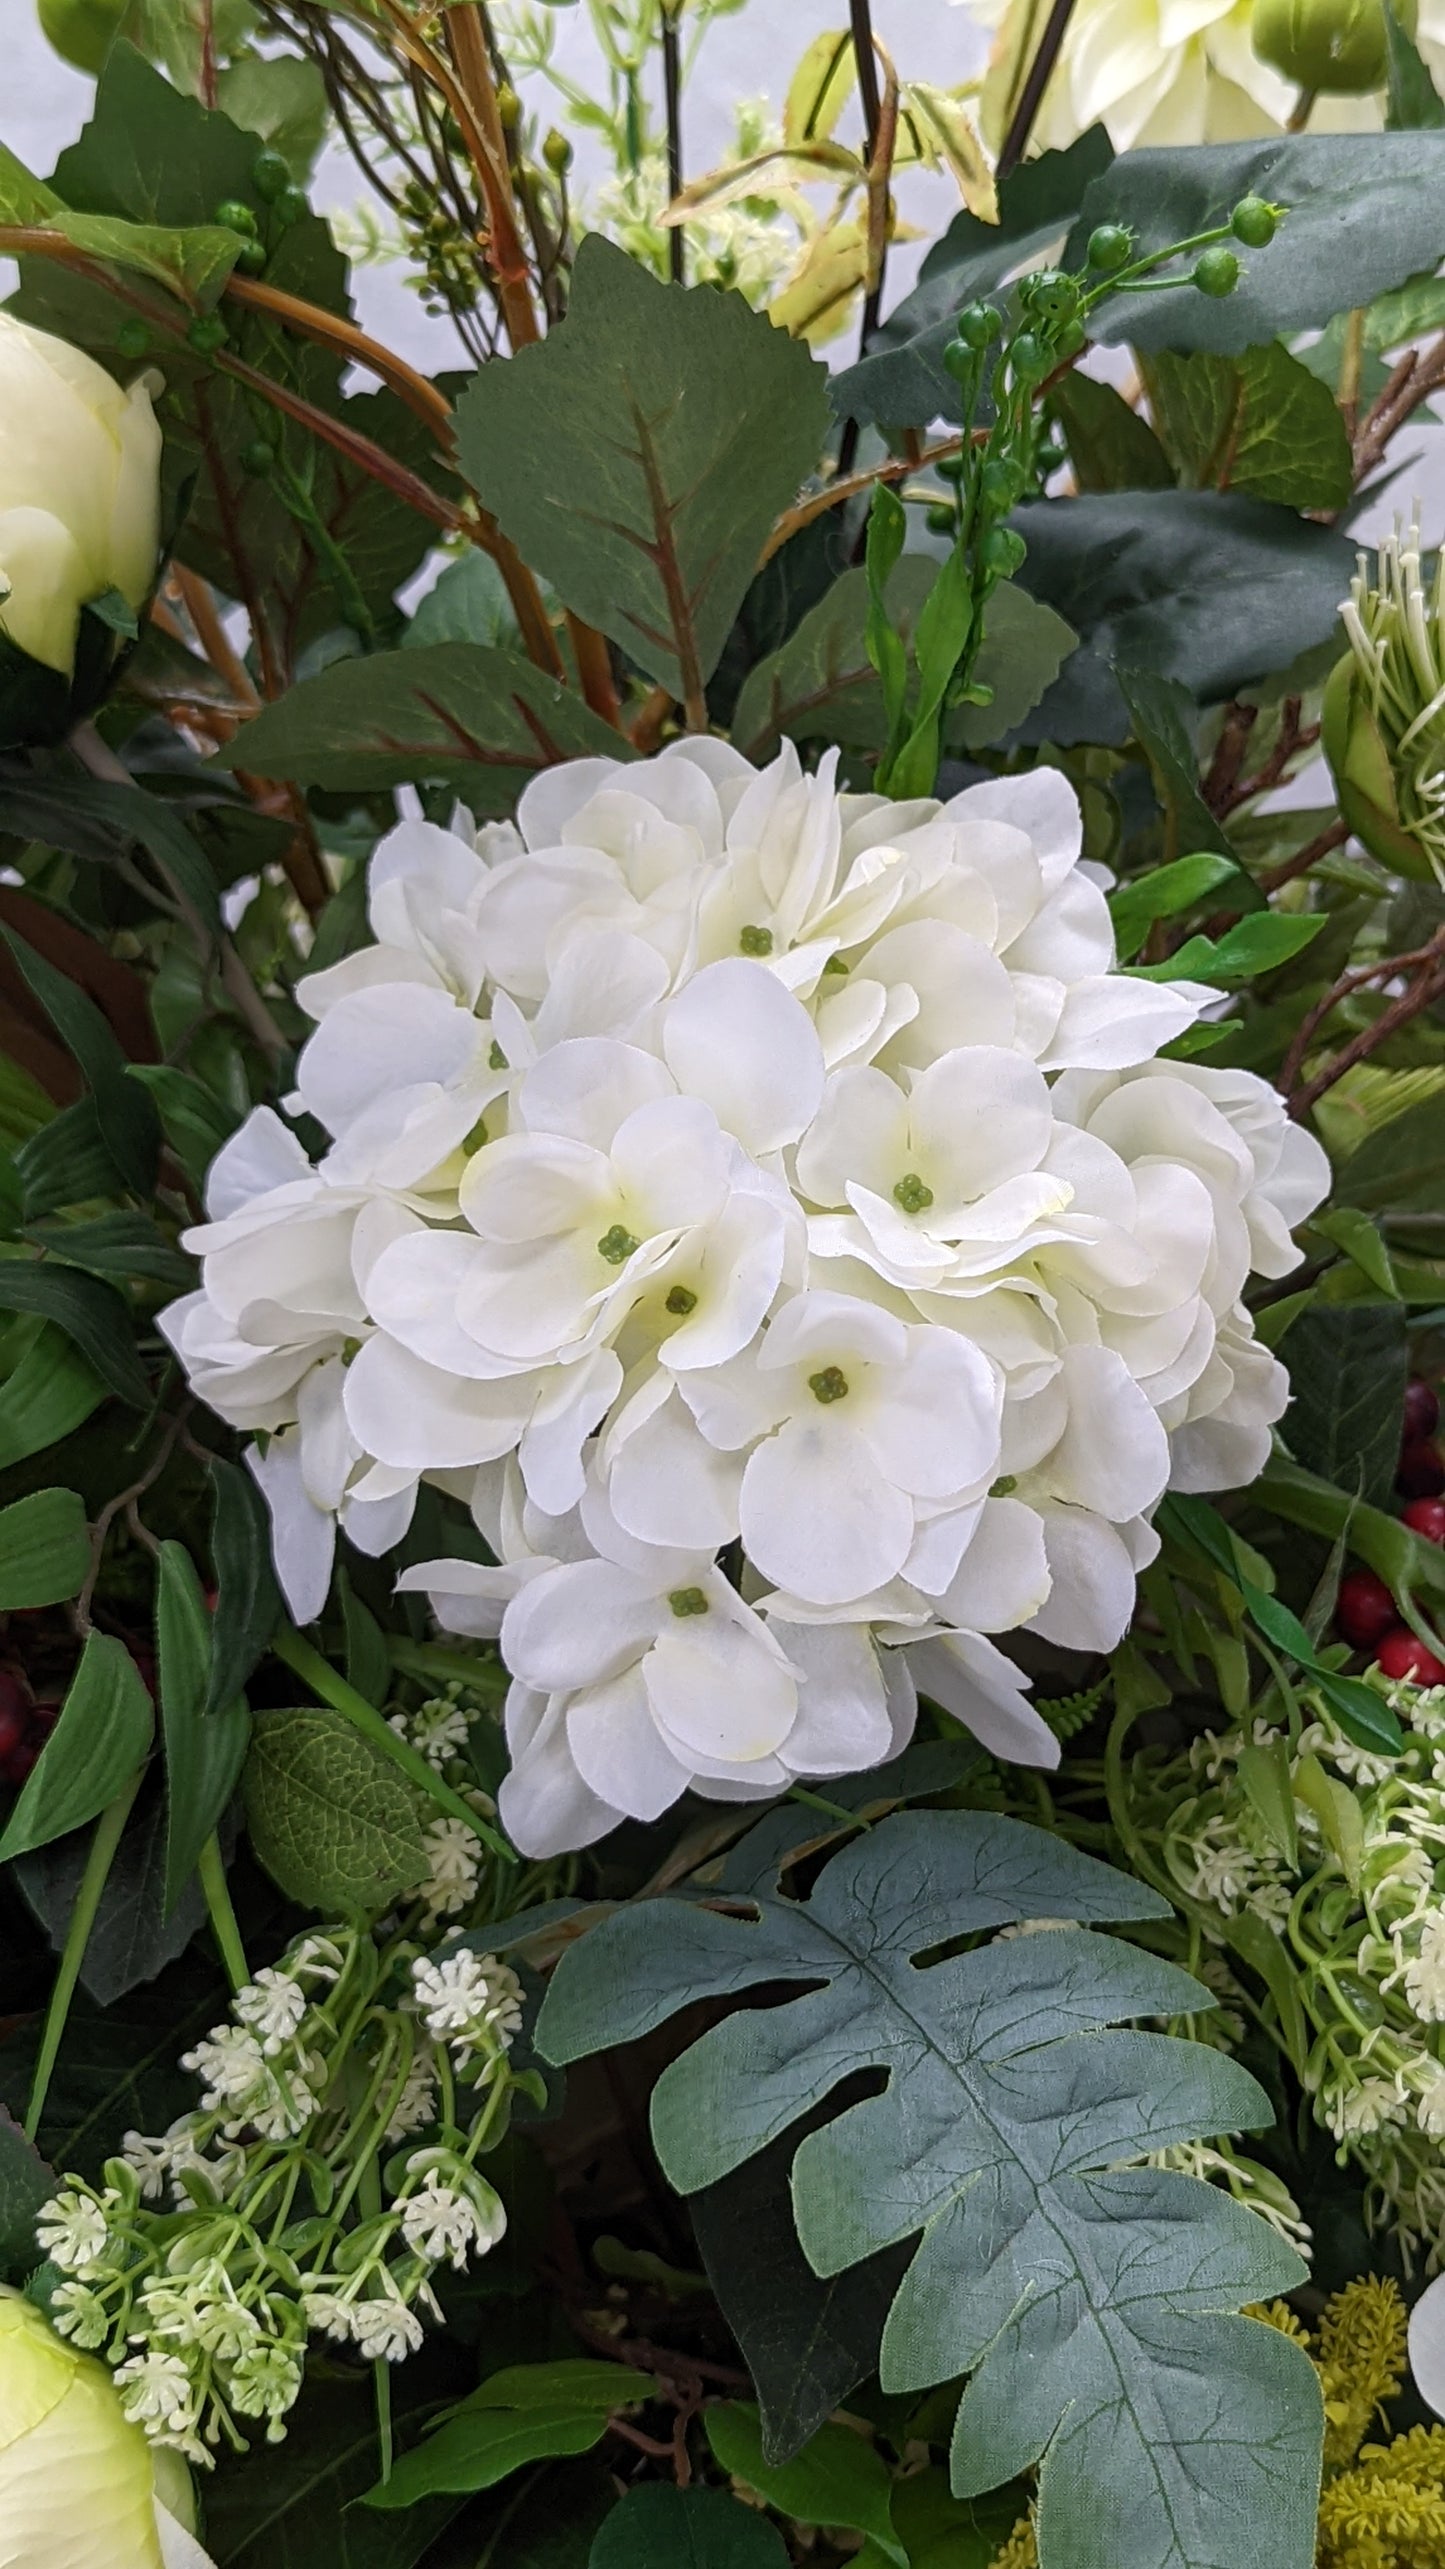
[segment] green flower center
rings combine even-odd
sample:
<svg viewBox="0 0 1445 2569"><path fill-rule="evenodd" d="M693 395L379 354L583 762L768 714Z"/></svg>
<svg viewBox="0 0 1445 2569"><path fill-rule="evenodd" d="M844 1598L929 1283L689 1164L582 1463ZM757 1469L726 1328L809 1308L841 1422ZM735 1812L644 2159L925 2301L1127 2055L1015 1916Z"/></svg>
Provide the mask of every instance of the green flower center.
<svg viewBox="0 0 1445 2569"><path fill-rule="evenodd" d="M914 1215L922 1212L934 1203L933 1190L916 1173L909 1173L897 1182L892 1190L895 1200L907 1214Z"/></svg>
<svg viewBox="0 0 1445 2569"><path fill-rule="evenodd" d="M832 1365L808 1377L810 1387L816 1400L821 1404L828 1405L847 1396L850 1388L848 1379L838 1366Z"/></svg>
<svg viewBox="0 0 1445 2569"><path fill-rule="evenodd" d="M638 1239L617 1222L596 1243L599 1254L607 1263L621 1267L640 1246Z"/></svg>
<svg viewBox="0 0 1445 2569"><path fill-rule="evenodd" d="M851 968L848 962L839 955L833 954L823 966L823 977L832 976L847 976Z"/></svg>
<svg viewBox="0 0 1445 2569"><path fill-rule="evenodd" d="M756 925L745 925L741 930L739 938L739 949L742 954L752 957L767 957L773 950L774 940L772 931L767 927Z"/></svg>
<svg viewBox="0 0 1445 2569"><path fill-rule="evenodd" d="M1017 1476L1010 1474L1003 1474L991 1485L988 1495L992 1498L1003 1498L1012 1493L1017 1485Z"/></svg>
<svg viewBox="0 0 1445 2569"><path fill-rule="evenodd" d="M679 1284L670 1289L666 1297L665 1308L669 1313L679 1317L686 1317L696 1308L698 1297L696 1292L684 1285Z"/></svg>
<svg viewBox="0 0 1445 2569"><path fill-rule="evenodd" d="M709 1602L703 1591L697 1585L671 1591L668 1600L675 1617L684 1618L705 1614L709 1609Z"/></svg>
<svg viewBox="0 0 1445 2569"><path fill-rule="evenodd" d="M502 1070L508 1067L507 1059L499 1043L493 1039L489 1053L489 1066L493 1071Z"/></svg>

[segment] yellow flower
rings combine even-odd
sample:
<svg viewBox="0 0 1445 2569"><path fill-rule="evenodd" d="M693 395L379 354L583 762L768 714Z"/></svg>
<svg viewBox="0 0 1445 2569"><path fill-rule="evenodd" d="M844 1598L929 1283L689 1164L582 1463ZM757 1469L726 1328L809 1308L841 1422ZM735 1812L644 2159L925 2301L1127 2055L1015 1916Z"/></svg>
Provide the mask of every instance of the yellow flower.
<svg viewBox="0 0 1445 2569"><path fill-rule="evenodd" d="M213 2569L200 2545L157 2495L156 2460L140 2429L127 2423L106 2367L59 2339L40 2312L20 2294L0 2287L0 2569Z"/></svg>

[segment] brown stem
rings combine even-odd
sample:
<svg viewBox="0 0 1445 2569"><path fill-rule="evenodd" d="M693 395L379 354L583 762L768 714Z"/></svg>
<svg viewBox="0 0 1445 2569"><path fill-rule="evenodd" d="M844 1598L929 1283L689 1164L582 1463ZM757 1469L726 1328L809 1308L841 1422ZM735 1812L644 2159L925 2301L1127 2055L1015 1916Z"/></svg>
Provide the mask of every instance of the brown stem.
<svg viewBox="0 0 1445 2569"><path fill-rule="evenodd" d="M227 299L270 316L294 332L329 347L378 376L431 431L445 460L451 461L454 445L452 408L427 377L350 321L278 288L233 272L226 289Z"/></svg>
<svg viewBox="0 0 1445 2569"><path fill-rule="evenodd" d="M239 654L235 650L226 633L209 584L197 574L174 562L169 576L189 618L206 659L217 674L224 679L238 703L257 709L262 701Z"/></svg>
<svg viewBox="0 0 1445 2569"><path fill-rule="evenodd" d="M1350 834L1348 826L1343 820L1336 820L1323 830L1296 854L1258 878L1259 889L1267 894L1305 873L1324 856L1346 843Z"/></svg>
<svg viewBox="0 0 1445 2569"><path fill-rule="evenodd" d="M958 434L909 455L891 458L879 465L850 474L837 474L825 487L780 516L770 532L758 560L759 569L799 531L828 510L868 490L877 482L893 482L959 451L963 441ZM987 432L976 432L980 440Z"/></svg>
<svg viewBox="0 0 1445 2569"><path fill-rule="evenodd" d="M1045 91L1054 70L1075 5L1075 0L1054 0L1041 39L1030 66L999 155L995 179L1001 185L1022 162Z"/></svg>
<svg viewBox="0 0 1445 2569"><path fill-rule="evenodd" d="M678 20L679 0L663 0L661 27L668 193L669 202L675 201L683 188L683 166L681 128L682 83ZM672 283L685 283L685 233L681 224L674 224L668 234L669 273Z"/></svg>
<svg viewBox="0 0 1445 2569"><path fill-rule="evenodd" d="M1357 484L1380 463L1393 436L1418 407L1445 379L1445 333L1427 353L1413 348L1401 358L1367 414L1354 443L1354 473Z"/></svg>
<svg viewBox="0 0 1445 2569"><path fill-rule="evenodd" d="M400 50L438 89L461 129L482 190L488 217L487 261L512 347L532 344L541 334L531 299L525 250L519 233L507 164L506 146L480 13L473 0L465 0L445 12L451 64L420 36L417 23L400 0L379 0L380 9L394 30Z"/></svg>
<svg viewBox="0 0 1445 2569"><path fill-rule="evenodd" d="M870 0L850 0L850 24L856 76L865 129L868 176L868 265L859 336L859 357L864 356L880 319L887 225L887 186L896 136L897 94L895 77L891 122L883 168L883 238L875 256L875 228L878 218L875 173L880 164L880 145L883 141L883 104L878 85L878 49L871 22ZM850 417L843 424L836 467L840 478L852 475L860 434L858 422Z"/></svg>
<svg viewBox="0 0 1445 2569"><path fill-rule="evenodd" d="M620 702L614 681L605 637L568 609L566 620L576 659L585 699L592 711L615 728L621 729Z"/></svg>
<svg viewBox="0 0 1445 2569"><path fill-rule="evenodd" d="M1408 990L1398 996L1373 1024L1363 1030L1307 1084L1289 1099L1289 1114L1297 1121L1304 1117L1323 1094L1356 1065L1370 1057L1395 1033L1445 993L1445 956L1431 970L1419 973Z"/></svg>
<svg viewBox="0 0 1445 2569"><path fill-rule="evenodd" d="M276 381L224 348L215 353L214 364L327 444L447 533L460 532L465 524L461 510L362 433Z"/></svg>
<svg viewBox="0 0 1445 2569"><path fill-rule="evenodd" d="M1227 709L1211 763L1201 787L1202 797L1210 811L1218 816L1239 781L1250 735L1258 718L1258 708L1235 700Z"/></svg>
<svg viewBox="0 0 1445 2569"><path fill-rule="evenodd" d="M236 577L236 596L246 611L261 676L262 697L272 701L282 692L285 680L277 658L275 643L240 530L237 496L227 476L213 428L208 385L201 383L196 390L196 409L221 528Z"/></svg>
<svg viewBox="0 0 1445 2569"><path fill-rule="evenodd" d="M1290 1097L1290 1113L1298 1117L1355 1062L1368 1056L1388 1036L1427 1005L1445 983L1445 928L1441 928L1424 946L1346 971L1302 1019L1276 1080L1276 1087ZM1318 1028L1343 1000L1374 982L1388 981L1402 971L1415 975L1411 984L1371 1026L1363 1030L1330 1065L1300 1092L1293 1087Z"/></svg>

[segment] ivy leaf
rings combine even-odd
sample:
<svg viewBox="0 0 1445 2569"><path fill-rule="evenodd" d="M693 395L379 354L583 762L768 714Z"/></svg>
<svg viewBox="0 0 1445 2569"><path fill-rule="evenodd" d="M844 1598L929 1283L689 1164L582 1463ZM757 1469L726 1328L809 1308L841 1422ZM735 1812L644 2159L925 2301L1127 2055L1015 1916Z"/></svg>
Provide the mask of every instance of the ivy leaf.
<svg viewBox="0 0 1445 2569"><path fill-rule="evenodd" d="M1243 257L1240 284L1227 299L1193 293L1112 295L1098 308L1093 335L1140 349L1206 350L1233 355L1283 335L1322 327L1342 311L1366 306L1407 279L1437 268L1445 251L1445 134L1414 133L1278 136L1259 141L1179 149L1134 150L1122 156L1089 187L1061 258L1065 267L1083 266L1090 231L1103 221L1128 224L1145 253L1227 224L1234 204L1251 193L1289 210L1269 248Z"/></svg>
<svg viewBox="0 0 1445 2569"><path fill-rule="evenodd" d="M480 815L509 812L529 777L560 761L583 756L629 757L629 744L582 701L517 653L457 641L344 660L299 683L244 725L216 761L303 783L365 792L418 779L451 783Z"/></svg>
<svg viewBox="0 0 1445 2569"><path fill-rule="evenodd" d="M1302 1465L1376 1507L1389 1505L1399 1453L1401 1412L1408 1362L1406 1318L1399 1302L1315 1303L1294 1322L1282 1342L1281 1355L1291 1374L1292 1397L1280 1430L1290 1451Z"/></svg>
<svg viewBox="0 0 1445 2569"><path fill-rule="evenodd" d="M1354 483L1349 434L1331 389L1277 341L1233 355L1155 353L1143 365L1156 430L1185 487L1231 489L1300 509L1336 510L1345 504Z"/></svg>
<svg viewBox="0 0 1445 2569"><path fill-rule="evenodd" d="M207 1839L212 1835L238 1781L249 1743L250 1718L243 1698L208 1717L205 1710L212 1672L211 1619L193 1562L184 1545L171 1539L160 1546L155 1619L159 1696L166 1763L167 1823L164 1911L167 1916L175 1909Z"/></svg>
<svg viewBox="0 0 1445 2569"><path fill-rule="evenodd" d="M698 702L752 577L762 539L817 463L827 429L826 369L732 291L667 286L599 235L588 235L577 255L566 322L506 365L483 367L456 408L458 449L464 473L511 540L572 608L617 641L648 674L686 701Z"/></svg>
<svg viewBox="0 0 1445 2569"><path fill-rule="evenodd" d="M787 2569L788 2555L776 2527L720 2490L692 2488L684 2490L654 2482L631 2489L595 2535L588 2569Z"/></svg>
<svg viewBox="0 0 1445 2569"><path fill-rule="evenodd" d="M0 1862L40 1847L97 1817L131 1778L150 1748L154 1725L152 1702L127 1649L113 1636L91 1632L54 1727L14 1807L0 1844Z"/></svg>
<svg viewBox="0 0 1445 2569"><path fill-rule="evenodd" d="M90 1544L83 1503L78 1494L65 1488L42 1489L0 1510L0 1612L22 1611L62 1602L77 1595L89 1568Z"/></svg>
<svg viewBox="0 0 1445 2569"><path fill-rule="evenodd" d="M427 1874L427 1859L414 1795L394 1768L338 1714L320 1706L259 1713L242 1779L248 1822L255 1855L289 1896L311 1909L372 1916Z"/></svg>
<svg viewBox="0 0 1445 2569"><path fill-rule="evenodd" d="M444 2419L434 2433L396 2463L390 2476L367 2492L366 2503L379 2511L405 2510L429 2495L478 2491L491 2487L524 2465L545 2458L580 2454L600 2442L612 2413L655 2394L654 2380L623 2365L578 2358L537 2365L511 2367L492 2375Z"/></svg>
<svg viewBox="0 0 1445 2569"><path fill-rule="evenodd" d="M951 2452L954 2491L970 2496L1040 2462L1042 2556L1052 2569L1304 2569L1312 2557L1321 2424L1317 2386L1297 2347L1230 2310L1292 2286L1304 2272L1293 2251L1254 2217L1198 2180L1122 2162L1183 2140L1268 2122L1269 2104L1248 2073L1205 2046L1112 2027L1131 2017L1195 2013L1212 2002L1187 1974L1086 1925L1164 1915L1155 1893L1029 1826L983 1813L935 1812L886 1819L831 1858L804 1902L762 1890L725 1913L705 1904L630 1905L569 1950L558 1966L539 2021L538 2047L558 2064L643 2035L687 2004L772 1982L805 1982L806 1995L726 2018L664 2071L652 2098L652 2132L666 2175L684 2193L718 2180L862 2070L882 2074L883 2087L804 2137L792 2161L798 2236L817 2273L837 2273L896 2240L923 2233L884 2330L880 2372L885 2390L918 2389L969 2371ZM959 1956L957 1939L1038 1916L1079 1919L1081 1928L990 1943Z"/></svg>

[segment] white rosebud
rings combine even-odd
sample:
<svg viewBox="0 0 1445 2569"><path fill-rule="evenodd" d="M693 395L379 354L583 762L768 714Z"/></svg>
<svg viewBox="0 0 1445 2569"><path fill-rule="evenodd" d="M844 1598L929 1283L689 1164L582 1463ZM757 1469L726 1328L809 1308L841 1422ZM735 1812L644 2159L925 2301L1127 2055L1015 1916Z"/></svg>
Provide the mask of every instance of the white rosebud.
<svg viewBox="0 0 1445 2569"><path fill-rule="evenodd" d="M113 589L135 610L144 603L155 575L159 550L159 473L161 438L145 379L124 390L98 363L66 342L0 313L0 584L0 632L32 658L68 677L74 664L80 608Z"/></svg>
<svg viewBox="0 0 1445 2569"><path fill-rule="evenodd" d="M128 2416L105 2368L66 2344L22 2295L0 2288L0 2537L6 2569L214 2569L208 2557L161 2500L158 2479L174 2505L186 2502L174 2479Z"/></svg>

